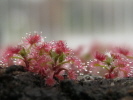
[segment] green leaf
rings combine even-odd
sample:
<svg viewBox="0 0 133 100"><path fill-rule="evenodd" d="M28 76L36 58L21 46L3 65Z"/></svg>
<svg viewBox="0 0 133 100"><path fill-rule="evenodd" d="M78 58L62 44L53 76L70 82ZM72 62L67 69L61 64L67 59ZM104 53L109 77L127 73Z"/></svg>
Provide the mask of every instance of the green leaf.
<svg viewBox="0 0 133 100"><path fill-rule="evenodd" d="M33 58L29 58L28 61L34 60L33 59Z"/></svg>
<svg viewBox="0 0 133 100"><path fill-rule="evenodd" d="M109 70L110 69L106 66L98 64L93 65L97 67L99 67L105 68L105 69Z"/></svg>
<svg viewBox="0 0 133 100"><path fill-rule="evenodd" d="M55 63L56 63L60 55L55 52L51 50L50 53L51 58L53 59Z"/></svg>
<svg viewBox="0 0 133 100"><path fill-rule="evenodd" d="M63 52L59 57L59 63L63 62L65 59L66 56Z"/></svg>
<svg viewBox="0 0 133 100"><path fill-rule="evenodd" d="M132 59L133 59L133 57L131 56L126 56L127 58Z"/></svg>
<svg viewBox="0 0 133 100"><path fill-rule="evenodd" d="M108 66L112 64L110 63L114 60L112 58L108 57L107 60L104 61Z"/></svg>
<svg viewBox="0 0 133 100"><path fill-rule="evenodd" d="M59 56L60 55L57 55L54 59L55 64L58 60Z"/></svg>
<svg viewBox="0 0 133 100"><path fill-rule="evenodd" d="M19 53L22 57L26 57L27 55L27 53L24 47Z"/></svg>
<svg viewBox="0 0 133 100"><path fill-rule="evenodd" d="M39 53L40 56L44 54L42 50L40 50Z"/></svg>
<svg viewBox="0 0 133 100"><path fill-rule="evenodd" d="M62 65L66 63L70 63L70 61L65 61L60 63L56 66L58 66Z"/></svg>
<svg viewBox="0 0 133 100"><path fill-rule="evenodd" d="M60 55L55 52L51 50L50 52L50 56L53 58L58 57L56 56Z"/></svg>

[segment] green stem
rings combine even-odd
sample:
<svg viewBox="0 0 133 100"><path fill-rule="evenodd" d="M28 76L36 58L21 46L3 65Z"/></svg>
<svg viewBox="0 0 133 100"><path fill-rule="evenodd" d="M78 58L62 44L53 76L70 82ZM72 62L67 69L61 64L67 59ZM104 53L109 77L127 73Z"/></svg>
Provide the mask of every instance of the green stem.
<svg viewBox="0 0 133 100"><path fill-rule="evenodd" d="M98 67L98 66L106 69L108 70L110 69L106 66L101 65L99 64L95 64L96 67Z"/></svg>
<svg viewBox="0 0 133 100"><path fill-rule="evenodd" d="M63 62L58 64L57 66L63 65L63 64L71 62L69 61L65 61Z"/></svg>
<svg viewBox="0 0 133 100"><path fill-rule="evenodd" d="M24 61L27 69L29 68L29 63L26 57L24 57Z"/></svg>
<svg viewBox="0 0 133 100"><path fill-rule="evenodd" d="M22 57L10 57L12 58L24 60Z"/></svg>

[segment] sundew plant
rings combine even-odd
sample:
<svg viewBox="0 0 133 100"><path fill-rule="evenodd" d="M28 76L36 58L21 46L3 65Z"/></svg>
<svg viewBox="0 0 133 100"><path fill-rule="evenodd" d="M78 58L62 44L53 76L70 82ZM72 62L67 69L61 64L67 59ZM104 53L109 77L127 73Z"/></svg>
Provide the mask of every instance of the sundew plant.
<svg viewBox="0 0 133 100"><path fill-rule="evenodd" d="M23 39L21 44L14 46L10 46L5 49L2 53L1 64L2 67L8 67L12 65L22 65L28 71L33 72L42 76L45 80L45 84L51 86L52 86L58 82L65 79L66 78L75 80L78 74L80 74L80 70L83 68L81 60L75 56L71 49L69 48L68 47L65 42L61 40L57 41L53 41L47 42L43 39L46 39L40 35L36 33L33 34L29 34L25 37ZM63 77L66 76L68 77Z"/></svg>
<svg viewBox="0 0 133 100"><path fill-rule="evenodd" d="M85 74L89 74L101 76L106 78L109 79L120 77L122 78L123 77L132 77L133 75L133 54L132 49L127 48L122 46L102 46L102 45L100 46L96 45L92 47L95 47L90 49L90 51L85 55L89 55L91 57L88 59L86 59L86 66L84 66L84 70L85 69L83 73Z"/></svg>

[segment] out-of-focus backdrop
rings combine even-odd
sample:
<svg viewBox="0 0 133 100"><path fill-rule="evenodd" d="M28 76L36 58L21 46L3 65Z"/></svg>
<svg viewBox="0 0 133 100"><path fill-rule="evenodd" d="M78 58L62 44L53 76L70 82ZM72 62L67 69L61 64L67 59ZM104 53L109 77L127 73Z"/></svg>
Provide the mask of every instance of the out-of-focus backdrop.
<svg viewBox="0 0 133 100"><path fill-rule="evenodd" d="M23 35L24 37L26 32L32 32L36 31L44 33L42 34L47 37L46 41L53 40L59 40L61 39L66 40L69 46L74 47L80 44L85 43L89 43L94 40L99 40L105 42L115 42L117 43L122 42L131 43L133 46L133 41L132 37L133 31L133 0L0 0L0 46L11 43L15 43L19 41Z"/></svg>

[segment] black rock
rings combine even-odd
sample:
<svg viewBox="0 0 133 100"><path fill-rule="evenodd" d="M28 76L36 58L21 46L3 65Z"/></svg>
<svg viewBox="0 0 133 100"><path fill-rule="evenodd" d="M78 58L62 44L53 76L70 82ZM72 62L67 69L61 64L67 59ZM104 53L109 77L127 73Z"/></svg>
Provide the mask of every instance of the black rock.
<svg viewBox="0 0 133 100"><path fill-rule="evenodd" d="M8 68L4 69L3 73L0 76L0 100L132 100L133 96L133 77L127 78L107 79L102 78L94 76L84 76L80 78L81 79L75 81L71 80L64 80L52 87L46 86L45 83L44 78L38 75L27 71L21 66L15 66L15 65Z"/></svg>
<svg viewBox="0 0 133 100"><path fill-rule="evenodd" d="M8 66L5 72L7 74L11 73L15 71L18 71L25 72L25 70L23 66L15 65L13 65L9 67Z"/></svg>

